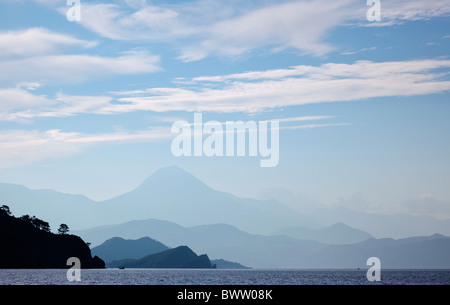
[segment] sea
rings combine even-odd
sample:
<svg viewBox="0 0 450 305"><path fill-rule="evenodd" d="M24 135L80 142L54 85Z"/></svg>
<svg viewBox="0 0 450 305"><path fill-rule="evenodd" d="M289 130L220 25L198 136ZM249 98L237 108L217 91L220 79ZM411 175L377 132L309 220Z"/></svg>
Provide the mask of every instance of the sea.
<svg viewBox="0 0 450 305"><path fill-rule="evenodd" d="M68 270L0 270L0 285L153 285L278 285L450 285L450 270L381 270L381 281L377 282L368 281L365 270L263 270L259 269L237 270L204 269L200 270L156 269L103 269L101 270L80 270L79 277L80 281L70 282L67 276Z"/></svg>

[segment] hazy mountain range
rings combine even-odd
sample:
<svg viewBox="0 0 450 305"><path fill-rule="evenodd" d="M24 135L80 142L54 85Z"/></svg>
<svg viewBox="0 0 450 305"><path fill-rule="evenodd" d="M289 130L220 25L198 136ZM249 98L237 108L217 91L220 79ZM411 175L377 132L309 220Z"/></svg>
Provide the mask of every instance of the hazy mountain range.
<svg viewBox="0 0 450 305"><path fill-rule="evenodd" d="M380 258L383 269L450 269L450 238L437 234L426 237L416 237L396 240L392 239L370 239L356 244L348 245L334 245L328 246L308 257L304 267L333 268L356 268L367 269L366 262L369 257L376 257Z"/></svg>
<svg viewBox="0 0 450 305"><path fill-rule="evenodd" d="M244 264L251 267L344 267L364 267L365 259L378 253L385 256L385 264L395 266L401 263L401 257L411 251L415 252L410 261L404 261L402 266L425 266L419 258L421 253L430 258L425 261L435 267L446 266L450 252L447 238L437 234L450 235L450 220L441 220L426 216L369 214L341 208L322 210L309 214L298 214L273 200L265 201L241 198L211 189L205 184L180 168L172 167L158 170L134 190L106 201L96 202L84 196L64 194L50 190L31 190L20 185L0 184L0 203L8 205L15 215L29 214L47 220L54 230L61 223L67 223L72 231L94 246L114 237L130 239L152 238L172 248L185 244L197 253L206 253L213 259L223 259ZM424 239L404 239L412 236L431 236ZM343 259L338 259L333 253L340 253ZM383 239L379 238L395 238L401 240Z"/></svg>
<svg viewBox="0 0 450 305"><path fill-rule="evenodd" d="M97 244L114 236L118 236L128 239L137 239L143 236L149 236L171 247L177 246L181 244L187 245L197 253L207 253L210 258L215 259L221 258L230 261L236 261L250 267L257 268L364 268L368 257L378 256L382 260L384 268L450 268L450 238L438 234L427 237L415 237L397 240L391 239L378 239L370 238L364 241L343 245L329 245L311 240L301 240L283 235L267 236L250 234L228 225L209 225L186 228L170 222L150 219L143 221L135 221L113 226L106 226L77 232L84 240ZM321 231L335 233L331 230L336 227L342 227L342 231L354 232L355 237L365 233L339 224Z"/></svg>
<svg viewBox="0 0 450 305"><path fill-rule="evenodd" d="M114 224L137 219L157 218L171 221L188 226L217 223L227 223L251 232L258 232L263 231L267 233L287 225L300 225L295 213L287 208L273 201L263 201L238 198L230 194L213 190L195 177L176 167L171 167L157 171L142 183L139 187L132 191L107 201L96 202L79 195L68 195L49 190L30 190L22 186L9 184L0 184L0 201L8 205L15 214L32 214L46 219L54 226L66 221L71 228L84 229L100 225Z"/></svg>
<svg viewBox="0 0 450 305"><path fill-rule="evenodd" d="M323 243L332 245L351 244L363 241L374 237L366 232L348 226L343 223L337 223L330 226L320 229L310 229L303 227L298 226L296 227L287 227L276 231L271 235L285 235L294 238L302 240L314 240Z"/></svg>
<svg viewBox="0 0 450 305"><path fill-rule="evenodd" d="M152 219L140 221L134 221L114 226L107 226L74 232L94 246L114 237L120 237L126 239L139 239L146 236L150 237L170 247L176 247L180 245L188 245L195 253L206 253L212 259L224 259L228 261L238 262L250 267L292 267L296 265L300 254L324 247L321 243L314 241L303 241L284 236L267 236L250 234L229 225L222 224L198 226L187 228L171 222Z"/></svg>
<svg viewBox="0 0 450 305"><path fill-rule="evenodd" d="M230 194L214 190L190 174L177 167L169 167L157 171L134 190L112 199L96 203L85 196L64 194L50 190L31 190L23 186L11 184L0 184L0 203L9 205L15 215L30 214L45 219L54 227L66 222L72 229L86 229L103 225L112 225L134 220L161 219L173 222L185 226L194 226L221 223L229 224L250 233L269 234L280 232L290 236L300 233L281 231L288 227L302 227L306 229L321 229L339 223L364 231L377 238L401 238L437 234L450 235L450 220L440 220L429 216L389 215L362 213L342 208L322 210L309 214L299 214L273 200L265 201L251 199L239 198ZM309 239L308 235L305 230L305 238Z"/></svg>
<svg viewBox="0 0 450 305"><path fill-rule="evenodd" d="M365 231L377 238L405 238L413 236L429 236L437 233L450 236L450 220L440 220L430 216L414 216L406 214L401 214L389 215L369 213L359 212L340 207L331 209L320 209L306 216L310 221L315 223L320 226L328 226L340 222L352 227Z"/></svg>

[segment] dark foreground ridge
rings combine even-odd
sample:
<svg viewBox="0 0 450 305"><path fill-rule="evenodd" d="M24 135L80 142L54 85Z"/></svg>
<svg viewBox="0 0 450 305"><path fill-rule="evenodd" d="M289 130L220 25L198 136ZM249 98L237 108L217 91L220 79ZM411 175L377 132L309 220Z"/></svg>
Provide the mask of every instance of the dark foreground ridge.
<svg viewBox="0 0 450 305"><path fill-rule="evenodd" d="M82 269L101 269L105 268L105 262L97 256L92 259L90 248L80 237L72 235L57 235L45 230L38 228L31 223L22 219L12 216L1 208L0 213L0 269L65 269L72 266L67 266L67 260L72 257L76 257L80 260Z"/></svg>
<svg viewBox="0 0 450 305"><path fill-rule="evenodd" d="M117 261L110 263L107 267L116 268L158 268L201 269L209 269L213 268L212 264L207 255L201 255L199 256L192 251L189 247L185 246L179 247L154 254L135 260L130 259Z"/></svg>

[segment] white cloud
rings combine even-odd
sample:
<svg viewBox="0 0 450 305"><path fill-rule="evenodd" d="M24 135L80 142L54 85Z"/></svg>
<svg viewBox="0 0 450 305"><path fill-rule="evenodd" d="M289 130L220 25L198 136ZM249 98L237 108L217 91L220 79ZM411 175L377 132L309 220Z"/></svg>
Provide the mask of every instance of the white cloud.
<svg viewBox="0 0 450 305"><path fill-rule="evenodd" d="M354 14L354 5L356 0L329 1L325 0L305 1L245 1L245 5L240 1L187 1L181 4L163 4L158 6L140 1L127 1L121 4L83 3L81 25L101 36L116 40L140 40L173 42L181 51L180 59L187 61L199 60L211 54L226 56L240 55L256 48L265 47L278 51L288 48L293 48L303 52L320 55L330 51L334 47L322 41L329 30L341 24L345 19ZM65 14L66 7L59 10Z"/></svg>
<svg viewBox="0 0 450 305"><path fill-rule="evenodd" d="M135 143L148 142L152 143L171 139L176 136L171 132L171 128L167 126L155 126L145 130L135 131L127 131L121 130L108 133L86 134L78 132L67 132L57 129L44 131L32 130L0 130L0 169L20 166L34 163L51 158L62 158L83 152L95 145L102 145L122 143ZM281 123L299 122L329 119L329 116L306 116L278 119ZM330 126L335 126L340 124L317 124L315 125L288 126L279 129L306 129ZM81 101L82 104L87 101L82 97L66 97L65 101L70 100L77 104ZM172 123L174 118L169 118L168 122Z"/></svg>
<svg viewBox="0 0 450 305"><path fill-rule="evenodd" d="M70 155L80 151L81 147L66 144L63 138L73 136L73 134L61 134L55 131L41 132L36 131L14 130L7 130L5 131L0 131L0 148L2 152L0 155L0 168L6 168L29 164L48 158Z"/></svg>
<svg viewBox="0 0 450 305"><path fill-rule="evenodd" d="M450 16L450 7L447 0L408 0L382 1L382 22L368 22L366 18L368 7L365 1L355 0L330 1L326 0L299 0L283 1L267 0L263 1L245 0L224 1L218 0L196 0L177 3L152 3L141 0L124 0L111 3L82 3L82 19L79 24L101 36L116 40L142 40L156 42L170 42L181 52L179 59L186 61L196 61L211 55L230 56L245 54L259 48L265 48L277 52L291 47L302 53L321 55L333 50L334 46L326 42L326 35L337 26L353 25L356 21L360 26L390 26L409 21L427 20L433 18ZM58 10L64 15L68 6L59 6ZM34 0L40 2L44 0Z"/></svg>
<svg viewBox="0 0 450 305"><path fill-rule="evenodd" d="M324 35L331 29L343 22L349 13L350 5L355 1L332 1L319 0L315 1L298 1L274 4L266 7L260 8L237 17L217 22L211 26L208 37L200 43L186 49L180 58L186 61L193 61L203 58L212 53L228 56L239 55L261 47L270 47L274 51L280 51L287 48L293 48L305 53L310 53L316 55L321 55L331 51L333 47L323 42Z"/></svg>
<svg viewBox="0 0 450 305"><path fill-rule="evenodd" d="M36 95L29 92L21 88L11 88L9 89L0 89L0 113L5 113L13 112L19 110L29 110L41 107L47 107L53 105L55 102L42 95Z"/></svg>
<svg viewBox="0 0 450 305"><path fill-rule="evenodd" d="M364 48L359 50L353 51L346 51L339 53L342 55L352 55L363 52L369 51L373 51L377 49L377 47L371 47L369 48Z"/></svg>
<svg viewBox="0 0 450 305"><path fill-rule="evenodd" d="M38 82L23 82L18 84L18 87L21 88L25 87L27 90L31 90L32 91L36 90L41 87L42 87L43 84Z"/></svg>
<svg viewBox="0 0 450 305"><path fill-rule="evenodd" d="M9 56L27 56L47 54L52 53L70 47L87 48L91 48L96 46L98 42L81 40L70 36L49 31L43 28L31 28L23 31L14 31L0 32L0 57Z"/></svg>
<svg viewBox="0 0 450 305"><path fill-rule="evenodd" d="M129 7L126 5L98 3L91 4L87 3L83 3L82 10L82 16L80 24L90 30L104 37L116 40L146 40L157 41L171 39L177 36L191 34L195 31L191 27L180 20L178 12L172 9L139 3L139 6L127 0ZM67 8L62 8L59 12L66 14ZM130 12L130 7L135 10Z"/></svg>
<svg viewBox="0 0 450 305"><path fill-rule="evenodd" d="M300 129L309 129L325 127L340 126L350 125L346 123L328 124L314 124L287 126L286 122L287 123L312 121L321 120L325 120L330 119L335 117L327 116L304 116L300 117L276 118L269 120L263 120L258 122L267 122L269 123L275 121L285 126L275 128L275 130ZM162 120L164 121L174 123L173 118L169 118L169 120ZM227 122L219 122L225 129ZM191 123L186 124L191 127L199 124ZM184 121L183 119L179 119L176 121Z"/></svg>
<svg viewBox="0 0 450 305"><path fill-rule="evenodd" d="M97 46L97 42L82 40L66 35L53 32L43 28L32 28L20 31L14 31L0 32L0 80L4 86L31 84L28 88L37 88L43 82L61 83L72 82L79 82L104 77L120 75L151 73L160 70L159 63L159 57L152 55L145 51L131 51L123 52L116 56L102 56L86 54L86 50Z"/></svg>
<svg viewBox="0 0 450 305"><path fill-rule="evenodd" d="M141 111L164 112L176 111L230 113L240 112L253 113L285 107L321 103L357 101L371 98L426 95L450 91L450 82L447 77L450 60L414 60L410 61L376 63L368 61L359 61L352 64L339 64L331 63L318 66L297 66L286 69L248 72L247 73L194 78L186 89L181 86L174 88L153 88L124 92L111 93L111 96L72 96L60 94L53 98L37 95L20 88L0 90L0 102L5 108L1 113L2 120L31 119L35 117L66 116L84 113L99 114L115 114ZM18 106L26 107L36 105L30 110L17 110Z"/></svg>
<svg viewBox="0 0 450 305"><path fill-rule="evenodd" d="M103 134L85 134L74 132L64 132L60 130L37 131L35 130L6 130L0 131L0 162L0 168L7 168L35 163L50 158L54 158L65 157L82 152L93 145L113 143L154 142L172 138L169 128L156 127L147 130L134 132L127 132L123 131Z"/></svg>
<svg viewBox="0 0 450 305"><path fill-rule="evenodd" d="M218 76L205 76L192 78L194 82L223 82L233 80L259 80L263 79L272 80L280 79L297 76L304 74L304 69L308 67L305 66L299 66L286 69L280 69L264 71L254 71L235 74L226 75Z"/></svg>
<svg viewBox="0 0 450 305"><path fill-rule="evenodd" d="M318 67L310 66L298 66L283 70L279 70L252 72L214 77L199 77L194 80L201 80L195 89L171 88L156 88L143 90L141 95L137 92L131 96L126 97L122 95L118 100L127 104L117 106L115 111L124 112L143 110L159 112L178 111L245 112L257 112L281 107L303 105L317 103L353 101L379 97L406 96L424 95L450 91L450 82L441 78L446 74L431 71L438 69L449 69L450 61L446 60L418 60L413 61L375 63L367 61L359 61L353 64L325 64ZM216 81L215 87L203 86L206 81Z"/></svg>
<svg viewBox="0 0 450 305"><path fill-rule="evenodd" d="M90 30L97 33L104 37L119 40L125 40L129 39L135 35L126 30L121 27L120 23L114 20L121 14L117 5L111 4L90 4L84 3L82 9L82 17L80 24L86 27ZM61 13L65 15L67 8L62 8Z"/></svg>
<svg viewBox="0 0 450 305"><path fill-rule="evenodd" d="M412 21L422 20L426 20L437 17L445 17L450 15L450 8L449 4L447 0L398 0L396 1L382 1L382 18L385 20Z"/></svg>
<svg viewBox="0 0 450 305"><path fill-rule="evenodd" d="M367 79L379 78L393 74L399 75L407 73L414 73L418 76L435 69L446 68L450 68L450 60L413 60L409 61L385 62L358 61L353 64L346 64L328 63L317 67L303 65L295 66L285 69L281 69L262 71L254 71L242 73L218 76L205 76L193 78L193 81L200 82L215 82L238 81L247 80L251 81L262 80L271 80L290 79L297 77L309 78L315 80L328 80L337 77L342 78L351 77ZM435 74L429 74L429 77L435 77Z"/></svg>
<svg viewBox="0 0 450 305"><path fill-rule="evenodd" d="M429 20L435 18L446 17L450 16L450 7L447 0L407 0L385 1L381 0L381 22L367 22L367 20L363 20L360 25L370 27L382 27L398 25L407 22ZM362 12L367 9L361 9L360 16L362 16L364 12Z"/></svg>
<svg viewBox="0 0 450 305"><path fill-rule="evenodd" d="M79 55L47 55L35 56L5 61L0 61L0 70L4 72L0 76L0 82L13 84L14 83L32 81L45 79L60 82L80 82L93 79L100 77L107 77L117 75L121 75L151 73L160 70L159 64L159 57L151 55L143 51L141 52L128 52L116 57L107 57L88 55L83 54Z"/></svg>
<svg viewBox="0 0 450 305"><path fill-rule="evenodd" d="M0 114L0 120L5 121L19 121L30 120L39 117L65 117L72 116L84 113L102 113L103 109L107 108L113 100L113 97L101 96L72 96L59 93L53 99L46 96L37 95L19 88L12 89L0 89L0 103L1 107Z"/></svg>

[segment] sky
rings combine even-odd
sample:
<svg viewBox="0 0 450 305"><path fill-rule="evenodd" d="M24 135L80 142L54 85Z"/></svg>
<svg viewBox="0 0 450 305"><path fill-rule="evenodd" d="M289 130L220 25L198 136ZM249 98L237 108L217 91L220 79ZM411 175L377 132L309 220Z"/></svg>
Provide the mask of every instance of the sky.
<svg viewBox="0 0 450 305"><path fill-rule="evenodd" d="M404 213L450 218L450 51L450 5L447 0L380 0L380 21L369 21L367 12L378 7L376 1L350 0L331 1L319 0L231 0L161 1L139 0L87 1L45 0L0 0L0 182L21 184L33 189L50 189L73 194L82 194L100 202L131 190L158 169L173 165L181 167L215 189L244 197L275 199L299 211L341 206L360 211L383 213ZM279 162L275 168L261 168L259 157L175 157L171 150L173 124L179 120L193 123L195 113L201 113L204 121L279 121Z"/></svg>

